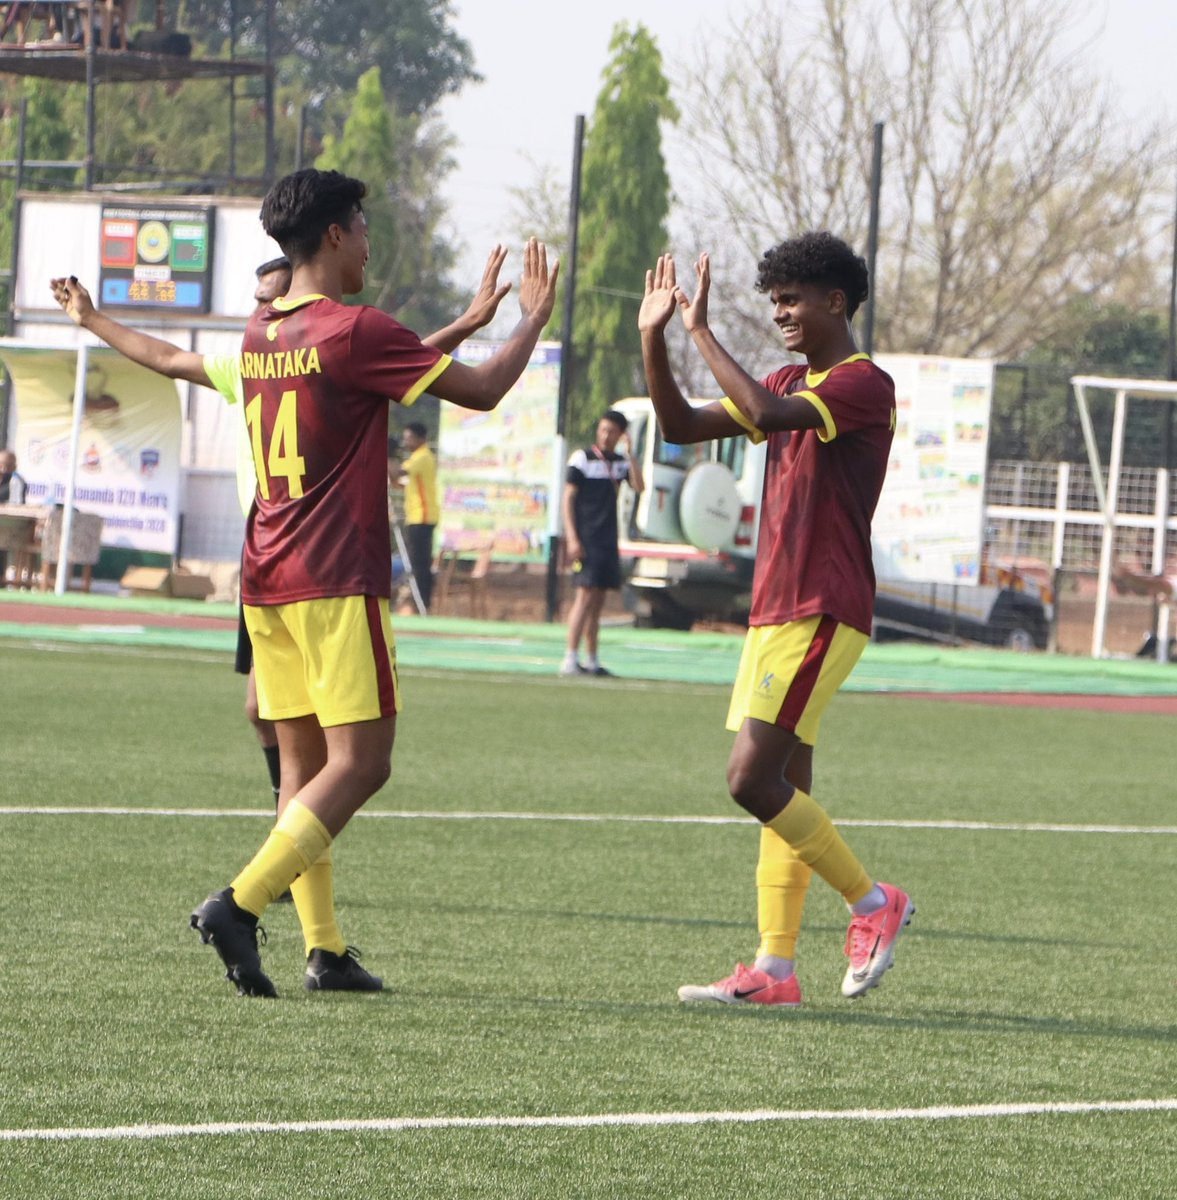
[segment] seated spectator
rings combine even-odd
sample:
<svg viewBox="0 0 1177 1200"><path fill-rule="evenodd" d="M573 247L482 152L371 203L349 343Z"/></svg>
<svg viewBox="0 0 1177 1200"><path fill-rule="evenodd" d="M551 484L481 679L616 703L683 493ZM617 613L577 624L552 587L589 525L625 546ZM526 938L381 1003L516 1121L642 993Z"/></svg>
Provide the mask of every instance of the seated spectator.
<svg viewBox="0 0 1177 1200"><path fill-rule="evenodd" d="M24 504L26 500L27 484L23 477L16 472L17 460L15 453L10 449L0 450L0 504Z"/></svg>

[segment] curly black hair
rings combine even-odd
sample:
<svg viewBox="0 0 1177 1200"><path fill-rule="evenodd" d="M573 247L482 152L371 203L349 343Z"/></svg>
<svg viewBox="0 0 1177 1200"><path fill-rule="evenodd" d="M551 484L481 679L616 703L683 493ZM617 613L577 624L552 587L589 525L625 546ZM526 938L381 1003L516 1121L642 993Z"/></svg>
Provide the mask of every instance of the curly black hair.
<svg viewBox="0 0 1177 1200"><path fill-rule="evenodd" d="M274 184L264 199L261 208L261 220L266 233L275 240L292 263L306 262L318 251L323 235L332 224L349 230L354 216L362 211L361 202L367 192L367 184L336 171L325 171L309 168L287 175Z"/></svg>
<svg viewBox="0 0 1177 1200"><path fill-rule="evenodd" d="M869 294L869 274L865 260L856 254L846 242L828 232L810 232L792 239L788 239L765 252L758 265L756 289L764 294L787 283L818 284L843 291L847 301L847 316L851 318Z"/></svg>

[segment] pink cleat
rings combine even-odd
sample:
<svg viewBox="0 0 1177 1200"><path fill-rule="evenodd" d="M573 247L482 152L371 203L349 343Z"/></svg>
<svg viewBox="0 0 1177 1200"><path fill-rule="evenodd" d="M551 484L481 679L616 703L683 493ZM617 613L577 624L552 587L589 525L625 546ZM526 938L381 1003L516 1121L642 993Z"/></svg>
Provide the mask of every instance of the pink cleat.
<svg viewBox="0 0 1177 1200"><path fill-rule="evenodd" d="M684 1003L701 1002L717 1002L727 1004L755 1004L794 1007L801 1005L801 994L799 984L795 974L783 980L778 980L755 967L749 968L742 963L737 965L732 975L711 985L686 985L678 989L678 999Z"/></svg>
<svg viewBox="0 0 1177 1200"><path fill-rule="evenodd" d="M907 925L916 909L907 893L889 884L881 883L880 887L887 897L886 902L878 911L866 916L855 916L850 923L845 944L845 953L851 961L842 983L842 995L854 999L881 984L883 974L893 965L894 946L900 932Z"/></svg>

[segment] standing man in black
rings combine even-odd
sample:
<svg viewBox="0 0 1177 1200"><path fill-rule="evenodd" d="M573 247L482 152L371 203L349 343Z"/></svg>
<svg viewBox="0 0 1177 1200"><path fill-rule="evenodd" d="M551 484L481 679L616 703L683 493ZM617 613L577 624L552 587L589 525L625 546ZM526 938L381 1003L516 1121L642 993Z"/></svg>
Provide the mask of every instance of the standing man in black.
<svg viewBox="0 0 1177 1200"><path fill-rule="evenodd" d="M593 446L573 452L568 464L562 507L565 535L566 561L570 563L576 594L569 617L567 649L559 674L608 676L612 673L598 662L598 642L600 619L607 591L621 586L617 512L618 490L624 481L638 494L645 488L639 464L633 460L627 432L628 419L617 410L609 410L600 417ZM583 638L587 660L582 664L579 658L579 646ZM624 453L617 453L619 443L623 444Z"/></svg>

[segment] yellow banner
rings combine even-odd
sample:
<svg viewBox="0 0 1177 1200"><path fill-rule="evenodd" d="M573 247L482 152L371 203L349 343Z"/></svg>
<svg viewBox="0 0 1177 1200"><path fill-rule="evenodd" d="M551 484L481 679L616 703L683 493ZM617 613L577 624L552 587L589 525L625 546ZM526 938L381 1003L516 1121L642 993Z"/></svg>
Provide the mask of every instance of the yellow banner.
<svg viewBox="0 0 1177 1200"><path fill-rule="evenodd" d="M103 544L172 554L178 540L181 437L182 420L176 383L135 364L109 349L90 349L76 474L76 505L79 510L103 515ZM65 502L71 466L69 458L77 352L63 349L1 347L0 356L12 379L17 428L13 442L21 473L28 482L27 504L45 505Z"/></svg>

